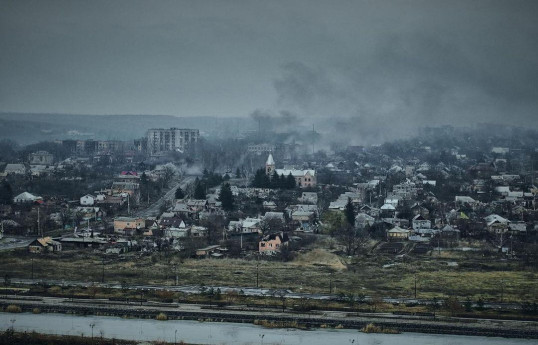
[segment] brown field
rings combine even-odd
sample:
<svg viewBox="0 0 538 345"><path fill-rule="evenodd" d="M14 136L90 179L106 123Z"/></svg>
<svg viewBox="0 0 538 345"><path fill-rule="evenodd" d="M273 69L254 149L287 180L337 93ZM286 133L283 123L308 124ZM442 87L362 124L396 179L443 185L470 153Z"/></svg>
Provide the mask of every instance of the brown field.
<svg viewBox="0 0 538 345"><path fill-rule="evenodd" d="M256 286L256 273L258 272L259 286L266 288L284 288L299 292L328 293L331 286L333 293L359 294L389 297L413 297L416 276L418 298L442 298L452 295L471 298L474 302L479 298L489 301L538 302L538 273L521 267L516 263L466 254L441 257L406 258L405 262L395 262L393 257L376 257L362 256L351 259L338 256L325 249L318 249L300 255L292 262L260 260L259 264L254 260L228 259L182 259L177 255L154 254L150 256L140 256L134 253L121 257L105 257L105 282L136 284L154 284L173 285L177 273L180 285L232 286L247 287ZM34 279L42 278L100 282L103 267L100 255L87 251L79 252L65 251L58 254L33 255ZM22 250L0 253L0 275L21 278L31 278L32 257ZM455 267L448 266L448 261L458 263ZM394 265L383 268L386 263Z"/></svg>

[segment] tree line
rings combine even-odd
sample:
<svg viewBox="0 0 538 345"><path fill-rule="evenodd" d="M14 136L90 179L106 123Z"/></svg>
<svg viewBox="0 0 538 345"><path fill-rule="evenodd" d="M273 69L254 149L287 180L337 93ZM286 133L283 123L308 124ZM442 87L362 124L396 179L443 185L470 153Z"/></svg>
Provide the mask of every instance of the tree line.
<svg viewBox="0 0 538 345"><path fill-rule="evenodd" d="M281 189L294 189L296 186L296 181L291 172L286 177L282 174L279 176L275 170L271 176L266 175L264 168L257 170L255 174L254 178L252 182L252 187L258 188Z"/></svg>

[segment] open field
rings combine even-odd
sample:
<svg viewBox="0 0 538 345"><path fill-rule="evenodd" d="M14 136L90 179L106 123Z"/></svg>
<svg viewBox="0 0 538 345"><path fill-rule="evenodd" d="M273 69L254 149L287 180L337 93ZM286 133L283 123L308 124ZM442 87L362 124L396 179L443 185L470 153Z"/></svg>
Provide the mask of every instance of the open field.
<svg viewBox="0 0 538 345"><path fill-rule="evenodd" d="M448 258L424 257L395 262L392 257L377 256L373 257L364 256L351 259L340 257L322 248L299 255L293 262L243 260L237 259L183 259L175 255L163 255L141 256L134 254L123 257L106 257L104 266L106 282L173 285L177 274L180 285L235 286L256 287L256 277L258 272L259 286L266 288L286 288L297 292L328 293L331 288L333 293L359 294L384 297L414 297L415 276L417 287L417 298L442 298L452 295L462 298L470 297L474 302L480 298L487 301L522 302L538 302L538 272L520 267L517 263L469 254ZM32 258L23 249L0 253L0 275L21 278L30 278L33 264L34 279L46 278L94 282L101 282L103 266L101 256L89 251L67 251L57 254L37 255ZM458 265L449 266L448 261Z"/></svg>

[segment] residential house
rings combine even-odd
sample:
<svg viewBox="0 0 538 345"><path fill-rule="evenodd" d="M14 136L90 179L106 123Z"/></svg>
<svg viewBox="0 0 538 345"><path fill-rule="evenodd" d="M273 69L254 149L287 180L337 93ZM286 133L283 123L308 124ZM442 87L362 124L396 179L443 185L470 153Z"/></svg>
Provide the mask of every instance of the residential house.
<svg viewBox="0 0 538 345"><path fill-rule="evenodd" d="M26 192L24 192L14 197L13 201L17 204L32 203L42 199L41 197L33 195L33 194Z"/></svg>
<svg viewBox="0 0 538 345"><path fill-rule="evenodd" d="M31 253L58 252L61 251L62 247L61 243L52 239L51 237L42 237L44 238L39 238L31 242L28 246L28 251Z"/></svg>
<svg viewBox="0 0 538 345"><path fill-rule="evenodd" d="M175 218L173 222L167 222L166 225L162 225L163 223L160 224L163 226L163 232L165 237L180 238L184 237L188 237L189 233L189 228L188 228L183 220L179 219L179 222L175 221Z"/></svg>
<svg viewBox="0 0 538 345"><path fill-rule="evenodd" d="M114 219L114 231L118 233L125 233L126 231L132 233L133 231L131 230L143 229L145 225L145 221L143 218L139 217L119 217Z"/></svg>
<svg viewBox="0 0 538 345"><path fill-rule="evenodd" d="M476 205L479 202L474 199L468 196L455 196L455 203L457 207L459 206L463 206L467 205L472 207Z"/></svg>
<svg viewBox="0 0 538 345"><path fill-rule="evenodd" d="M395 216L396 212L396 211L395 207L391 204L384 204L380 209L380 213L382 218L391 218Z"/></svg>
<svg viewBox="0 0 538 345"><path fill-rule="evenodd" d="M200 226L191 226L190 231L190 236L193 237L207 237L208 235L208 230L206 227Z"/></svg>
<svg viewBox="0 0 538 345"><path fill-rule="evenodd" d="M276 219L280 220L284 225L285 221L284 212L266 212L263 218L264 222L265 221L272 219Z"/></svg>
<svg viewBox="0 0 538 345"><path fill-rule="evenodd" d="M4 170L4 174L6 175L13 174L17 175L26 174L27 170L26 166L23 164L16 164L18 163L13 164L9 163L11 164L7 164Z"/></svg>
<svg viewBox="0 0 538 345"><path fill-rule="evenodd" d="M75 208L74 211L81 216L83 220L96 219L96 220L101 219L106 216L106 212L102 209L99 207L84 207L80 206Z"/></svg>
<svg viewBox="0 0 538 345"><path fill-rule="evenodd" d="M283 246L287 246L289 243L289 238L286 233L280 232L281 233L276 233L265 236L262 239L259 243L259 253L264 254L270 255L275 254L279 252Z"/></svg>
<svg viewBox="0 0 538 345"><path fill-rule="evenodd" d="M277 208L277 206L275 202L273 201L263 201L262 205L264 209L266 209L273 210Z"/></svg>
<svg viewBox="0 0 538 345"><path fill-rule="evenodd" d="M261 225L262 219L258 218L247 218L241 222L241 233L261 233Z"/></svg>
<svg viewBox="0 0 538 345"><path fill-rule="evenodd" d="M365 213L370 216L375 218L379 216L380 214L380 209L369 205L365 205L359 208L359 212L364 213Z"/></svg>
<svg viewBox="0 0 538 345"><path fill-rule="evenodd" d="M438 235L445 245L452 246L458 242L460 238L460 230L456 229L449 225L447 225L442 228L441 229Z"/></svg>
<svg viewBox="0 0 538 345"><path fill-rule="evenodd" d="M305 211L296 211L292 213L291 217L292 221L298 224L300 226L296 229L299 231L311 232L314 231L314 227L315 215L313 212Z"/></svg>
<svg viewBox="0 0 538 345"><path fill-rule="evenodd" d="M384 204L392 205L392 206L396 208L402 201L402 197L397 195L391 194L392 195L388 195L384 200Z"/></svg>
<svg viewBox="0 0 538 345"><path fill-rule="evenodd" d="M129 202L136 204L140 202L140 188L138 183L128 182L121 182L115 181L117 182L113 182L111 189L111 195L121 195L125 193L129 195Z"/></svg>
<svg viewBox="0 0 538 345"><path fill-rule="evenodd" d="M95 197L89 194L85 195L80 198L80 205L85 206L93 206L96 200L95 201Z"/></svg>
<svg viewBox="0 0 538 345"><path fill-rule="evenodd" d="M407 229L404 229L398 226L395 226L395 227L387 231L387 237L389 241L394 240L398 241L399 240L406 240L409 238L411 231Z"/></svg>
<svg viewBox="0 0 538 345"><path fill-rule="evenodd" d="M416 216L416 215L420 215L425 218L429 216L429 210L425 207L419 204L420 203L415 203L411 208L412 213Z"/></svg>
<svg viewBox="0 0 538 345"><path fill-rule="evenodd" d="M196 250L196 257L200 258L215 257L215 258L222 257L226 251L226 249L221 247L220 245L212 245L202 248Z"/></svg>
<svg viewBox="0 0 538 345"><path fill-rule="evenodd" d="M484 218L488 231L496 233L503 233L508 231L508 227L510 223L511 222L507 219L496 214L492 214Z"/></svg>
<svg viewBox="0 0 538 345"><path fill-rule="evenodd" d="M308 204L317 204L318 200L318 196L316 192L302 192L302 194L300 198L299 197L299 202L305 203Z"/></svg>
<svg viewBox="0 0 538 345"><path fill-rule="evenodd" d="M430 229L431 227L431 221L426 219L420 214L417 214L412 220L412 226L413 230L424 229Z"/></svg>

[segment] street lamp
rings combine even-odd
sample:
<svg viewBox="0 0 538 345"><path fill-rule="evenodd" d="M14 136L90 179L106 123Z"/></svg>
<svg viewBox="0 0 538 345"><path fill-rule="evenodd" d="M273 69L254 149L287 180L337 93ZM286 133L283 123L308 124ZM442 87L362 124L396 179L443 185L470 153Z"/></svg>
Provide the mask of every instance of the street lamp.
<svg viewBox="0 0 538 345"><path fill-rule="evenodd" d="M174 335L174 344L176 345L177 343L177 331L178 331L176 328Z"/></svg>

